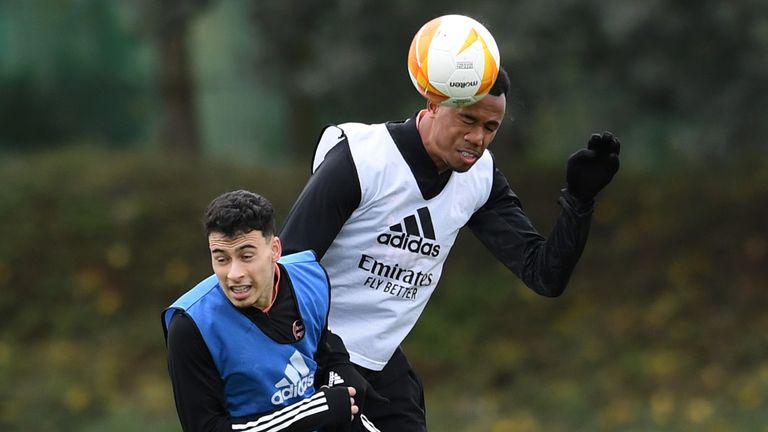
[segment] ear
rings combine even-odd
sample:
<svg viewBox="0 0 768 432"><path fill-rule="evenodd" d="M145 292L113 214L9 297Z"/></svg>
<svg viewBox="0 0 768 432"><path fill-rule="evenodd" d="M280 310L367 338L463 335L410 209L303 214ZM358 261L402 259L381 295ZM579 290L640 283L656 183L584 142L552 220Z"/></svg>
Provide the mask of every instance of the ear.
<svg viewBox="0 0 768 432"><path fill-rule="evenodd" d="M427 111L431 114L435 114L439 107L439 105L429 100L427 102Z"/></svg>
<svg viewBox="0 0 768 432"><path fill-rule="evenodd" d="M282 247L280 238L275 235L272 239L272 244L271 244L273 255L273 262L277 262L281 256L282 252Z"/></svg>

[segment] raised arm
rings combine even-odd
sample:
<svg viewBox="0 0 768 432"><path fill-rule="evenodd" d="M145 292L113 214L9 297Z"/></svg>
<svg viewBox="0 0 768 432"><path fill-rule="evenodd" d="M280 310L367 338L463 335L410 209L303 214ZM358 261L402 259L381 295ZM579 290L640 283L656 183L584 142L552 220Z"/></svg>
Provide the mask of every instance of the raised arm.
<svg viewBox="0 0 768 432"><path fill-rule="evenodd" d="M542 295L552 297L559 296L565 290L571 274L583 251L588 237L595 197L612 179L619 169L620 141L609 132L590 136L587 147L576 152L568 160L566 175L566 188L562 190L559 202L563 209L548 238L542 237L525 214L518 198L512 191L504 175L496 168L491 194L485 205L475 213L468 223L471 230L492 253L532 289Z"/></svg>
<svg viewBox="0 0 768 432"><path fill-rule="evenodd" d="M476 237L492 252L494 256L513 272L530 288L539 294L550 297L559 296L564 290L572 272L584 248L588 235L592 210L592 204L581 205L564 190L559 200L562 211L548 239L540 235L523 210L520 201L510 188L506 179L500 171L496 168L491 195L485 205L474 214L467 225Z"/></svg>

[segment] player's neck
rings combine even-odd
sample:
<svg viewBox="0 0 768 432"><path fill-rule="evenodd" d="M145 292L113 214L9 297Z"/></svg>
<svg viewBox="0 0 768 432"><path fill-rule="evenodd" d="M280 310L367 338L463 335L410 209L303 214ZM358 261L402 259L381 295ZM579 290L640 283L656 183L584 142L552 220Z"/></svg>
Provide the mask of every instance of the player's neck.
<svg viewBox="0 0 768 432"><path fill-rule="evenodd" d="M273 306L276 301L280 286L280 269L279 265L275 262L275 272L272 292L272 296L268 304L265 308L259 308L265 313L269 313Z"/></svg>
<svg viewBox="0 0 768 432"><path fill-rule="evenodd" d="M432 119L428 114L430 113L425 109L419 112L416 116L416 126L420 136L422 143L427 154L432 160L436 170L441 174L447 170L448 168L447 164L440 158L436 158L430 150L433 144L431 135L433 124Z"/></svg>
<svg viewBox="0 0 768 432"><path fill-rule="evenodd" d="M431 143L430 138L431 131L432 127L432 120L428 114L428 109L423 109L417 113L416 118L416 127L421 139L423 145L429 154L429 147Z"/></svg>

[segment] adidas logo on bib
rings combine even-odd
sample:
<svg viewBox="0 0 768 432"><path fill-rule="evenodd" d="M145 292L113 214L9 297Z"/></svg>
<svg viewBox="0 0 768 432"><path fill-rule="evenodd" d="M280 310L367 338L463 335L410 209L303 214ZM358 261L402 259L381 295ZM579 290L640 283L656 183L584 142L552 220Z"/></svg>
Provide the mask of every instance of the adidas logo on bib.
<svg viewBox="0 0 768 432"><path fill-rule="evenodd" d="M440 250L440 245L429 241L436 239L430 213L427 207L423 207L418 209L416 213L405 217L402 222L389 227L389 232L382 233L377 237L377 241L382 244L414 253L418 253L427 256L438 257Z"/></svg>
<svg viewBox="0 0 768 432"><path fill-rule="evenodd" d="M287 400L304 395L307 389L312 387L314 383L314 377L300 353L295 351L285 368L285 377L278 381L275 385L278 389L272 396L271 401L274 405L281 405Z"/></svg>

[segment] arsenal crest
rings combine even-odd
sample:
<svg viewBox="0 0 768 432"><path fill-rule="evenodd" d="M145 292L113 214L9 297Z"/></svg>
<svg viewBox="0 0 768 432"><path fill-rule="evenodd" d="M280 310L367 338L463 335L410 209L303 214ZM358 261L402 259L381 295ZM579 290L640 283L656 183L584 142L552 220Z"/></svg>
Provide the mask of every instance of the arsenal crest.
<svg viewBox="0 0 768 432"><path fill-rule="evenodd" d="M293 322L292 326L293 336L294 336L296 340L298 340L302 338L304 334L304 326L302 322L299 320L297 320Z"/></svg>

